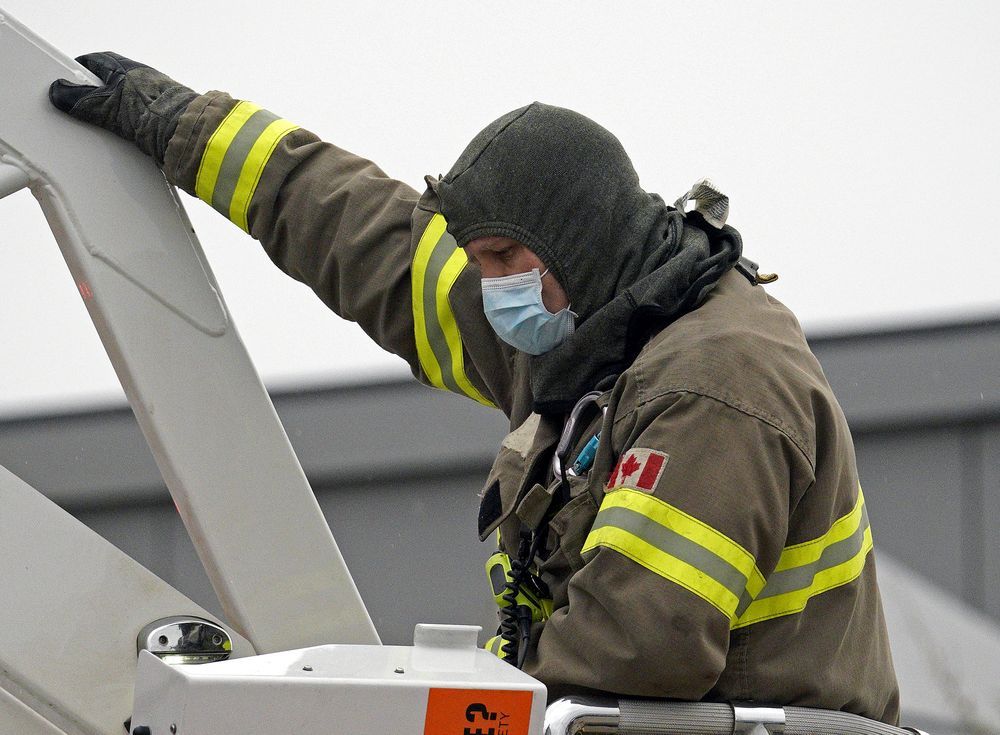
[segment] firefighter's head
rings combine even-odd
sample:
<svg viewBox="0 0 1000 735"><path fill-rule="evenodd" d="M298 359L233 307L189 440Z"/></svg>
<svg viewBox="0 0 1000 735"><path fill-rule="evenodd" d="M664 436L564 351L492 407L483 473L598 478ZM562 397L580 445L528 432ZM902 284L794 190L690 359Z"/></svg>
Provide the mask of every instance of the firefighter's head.
<svg viewBox="0 0 1000 735"><path fill-rule="evenodd" d="M629 353L650 329L699 302L739 256L739 234L719 222L686 215L641 187L634 166L617 137L581 113L536 102L497 118L471 141L449 172L434 187L450 233L483 272L484 308L498 334L514 346L536 355L549 352L585 328L591 334L573 338L581 344L563 351L580 353L591 349L613 329L619 354Z"/></svg>
<svg viewBox="0 0 1000 735"><path fill-rule="evenodd" d="M484 301L488 316L504 339L512 321L530 310L535 333L529 340L507 339L528 352L543 352L566 337L576 326L613 298L621 281L638 269L638 250L630 241L637 225L630 219L649 197L639 186L637 174L620 143L611 133L580 113L535 102L499 118L477 135L437 187L442 211L457 242L481 268L484 281ZM540 282L543 311L524 303Z"/></svg>

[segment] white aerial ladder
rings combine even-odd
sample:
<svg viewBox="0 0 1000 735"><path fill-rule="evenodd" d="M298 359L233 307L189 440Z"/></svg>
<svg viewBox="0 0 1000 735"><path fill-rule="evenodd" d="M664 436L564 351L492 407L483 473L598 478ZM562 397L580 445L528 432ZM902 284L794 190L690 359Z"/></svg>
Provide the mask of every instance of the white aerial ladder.
<svg viewBox="0 0 1000 735"><path fill-rule="evenodd" d="M545 686L476 646L478 627L418 624L412 647L382 645L276 414L238 334L179 199L150 159L119 139L56 112L47 101L47 85L58 77L94 83L88 72L0 11L0 197L28 187L39 202L225 612L225 621L211 615L81 524L8 471L0 467L0 735L238 735L300 732L399 735L562 735L570 733L852 734L901 735L903 730L842 713L774 707L569 698L546 707Z"/></svg>

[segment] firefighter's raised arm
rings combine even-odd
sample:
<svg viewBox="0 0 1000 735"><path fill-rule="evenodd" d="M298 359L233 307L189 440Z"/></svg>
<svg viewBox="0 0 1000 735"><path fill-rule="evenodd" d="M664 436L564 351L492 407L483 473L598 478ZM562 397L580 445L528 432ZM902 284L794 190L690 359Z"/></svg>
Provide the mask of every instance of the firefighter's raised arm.
<svg viewBox="0 0 1000 735"><path fill-rule="evenodd" d="M286 273L309 286L336 314L358 323L376 343L406 360L420 381L510 411L510 361L483 316L478 274L447 232L432 187L423 194L385 174L375 163L320 140L315 134L255 104L215 91L199 94L150 67L110 52L88 54L77 59L105 83L99 87L56 80L49 89L53 105L80 120L100 126L133 143L155 160L172 183L204 201L260 242L271 259Z"/></svg>

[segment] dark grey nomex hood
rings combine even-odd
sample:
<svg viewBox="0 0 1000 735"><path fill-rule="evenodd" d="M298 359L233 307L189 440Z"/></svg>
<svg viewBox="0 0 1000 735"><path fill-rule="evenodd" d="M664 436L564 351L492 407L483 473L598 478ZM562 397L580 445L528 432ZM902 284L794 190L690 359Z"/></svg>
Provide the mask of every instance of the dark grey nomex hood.
<svg viewBox="0 0 1000 735"><path fill-rule="evenodd" d="M698 212L685 215L641 188L634 167L616 136L580 113L535 102L501 117L479 133L436 187L442 211L459 246L483 236L507 236L524 243L546 264L566 291L577 317L576 332L554 350L530 359L535 409L544 412L564 412L584 393L620 373L629 364L650 334L700 303L725 271L734 265L742 252L739 234L731 227L714 228Z"/></svg>

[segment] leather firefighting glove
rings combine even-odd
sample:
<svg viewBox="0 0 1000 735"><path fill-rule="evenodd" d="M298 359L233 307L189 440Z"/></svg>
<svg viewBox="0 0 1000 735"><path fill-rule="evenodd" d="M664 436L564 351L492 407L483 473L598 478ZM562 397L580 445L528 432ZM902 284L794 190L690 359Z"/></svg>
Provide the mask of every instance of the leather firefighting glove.
<svg viewBox="0 0 1000 735"><path fill-rule="evenodd" d="M180 116L197 93L151 67L111 52L100 52L80 56L76 60L92 72L103 82L103 86L79 84L60 79L50 84L49 97L54 106L80 120L99 126L137 145L140 150L153 157L157 164L162 167L168 142L176 129Z"/></svg>

